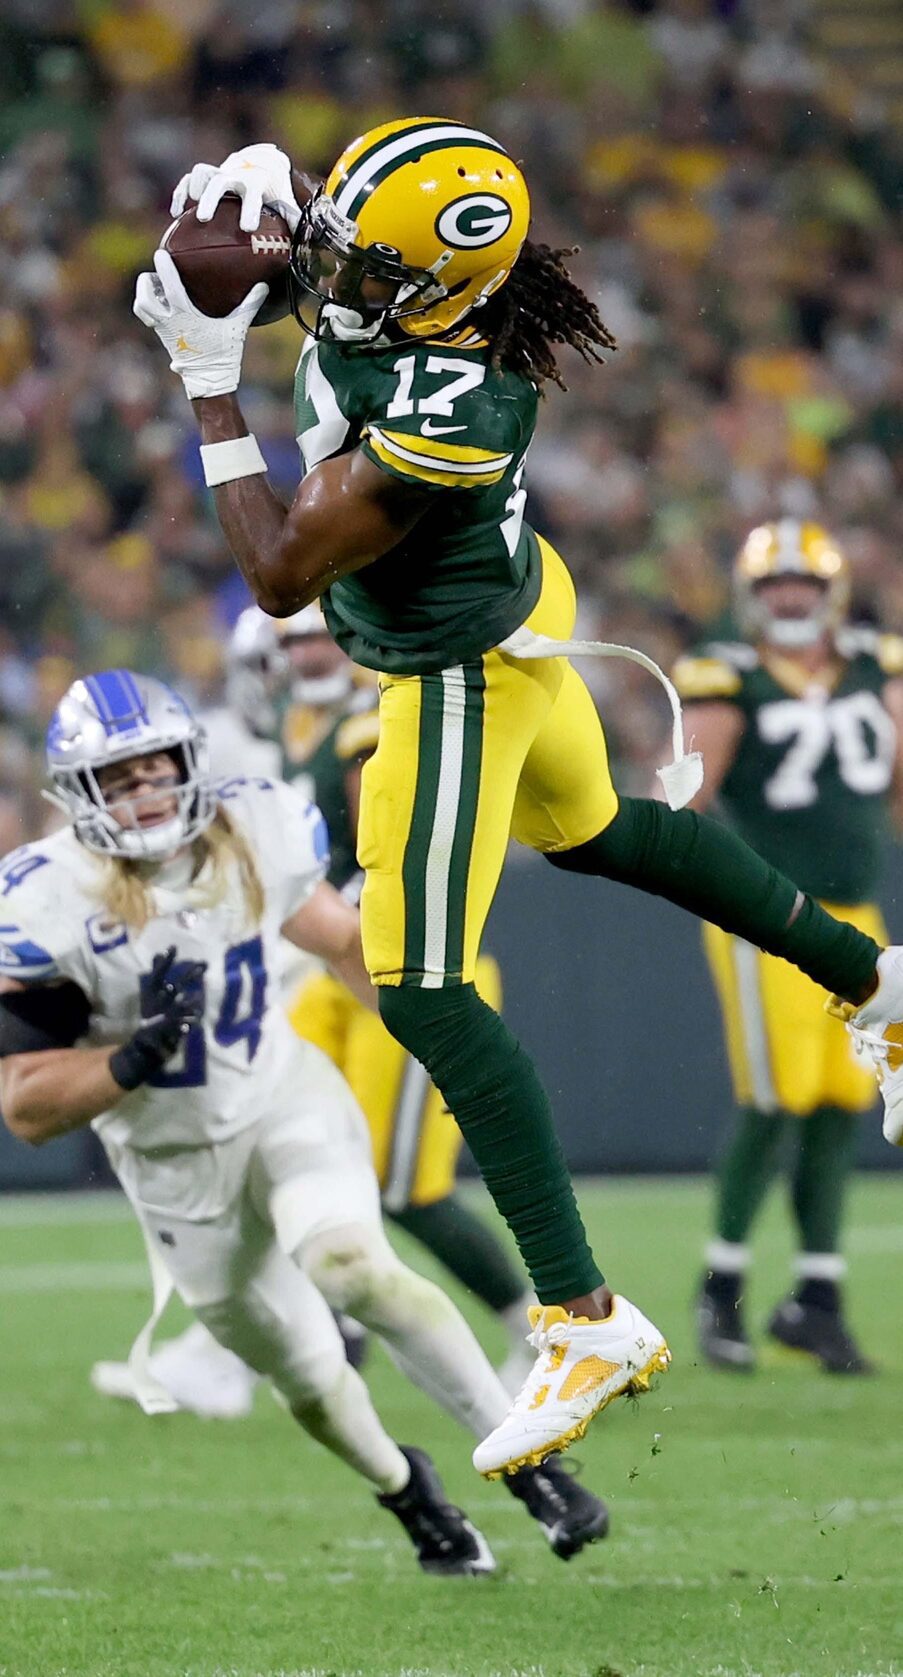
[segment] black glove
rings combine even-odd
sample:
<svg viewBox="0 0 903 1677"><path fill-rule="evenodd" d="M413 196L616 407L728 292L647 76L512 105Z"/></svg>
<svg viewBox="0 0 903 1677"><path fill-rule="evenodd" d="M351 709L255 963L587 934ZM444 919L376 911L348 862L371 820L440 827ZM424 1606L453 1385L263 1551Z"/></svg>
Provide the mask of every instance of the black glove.
<svg viewBox="0 0 903 1677"><path fill-rule="evenodd" d="M110 1056L109 1067L112 1076L123 1090L130 1091L145 1083L175 1052L186 1033L203 1018L203 978L206 962L184 962L176 964L176 948L173 944L165 954L154 957L151 973L144 978L142 985L142 1010L145 1016L144 1021L131 1038Z"/></svg>

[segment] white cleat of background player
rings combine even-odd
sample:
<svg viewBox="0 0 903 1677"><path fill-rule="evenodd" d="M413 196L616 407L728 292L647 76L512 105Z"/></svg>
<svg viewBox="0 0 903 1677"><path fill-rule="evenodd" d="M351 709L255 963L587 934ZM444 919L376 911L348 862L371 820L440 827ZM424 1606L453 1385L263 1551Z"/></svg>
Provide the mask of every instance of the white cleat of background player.
<svg viewBox="0 0 903 1677"><path fill-rule="evenodd" d="M200 1322L195 1322L175 1338L160 1342L149 1358L149 1373L170 1395L179 1409L210 1419L238 1419L246 1417L252 1410L258 1377L239 1357L216 1341ZM90 1377L93 1388L103 1396L140 1403L140 1394L129 1362L99 1361L92 1366Z"/></svg>

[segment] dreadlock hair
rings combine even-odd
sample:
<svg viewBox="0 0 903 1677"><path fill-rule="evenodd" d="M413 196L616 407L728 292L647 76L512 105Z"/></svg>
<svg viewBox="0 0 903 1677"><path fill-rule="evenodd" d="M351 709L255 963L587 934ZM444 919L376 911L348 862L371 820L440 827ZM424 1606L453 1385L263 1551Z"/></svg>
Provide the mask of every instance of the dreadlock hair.
<svg viewBox="0 0 903 1677"><path fill-rule="evenodd" d="M601 363L604 358L600 351L617 349L616 340L603 323L595 305L571 277L565 262L579 247L555 249L526 240L506 282L489 301L477 325L491 340L493 366L522 374L540 387L549 380L566 390L552 345L565 344L576 350L585 361Z"/></svg>

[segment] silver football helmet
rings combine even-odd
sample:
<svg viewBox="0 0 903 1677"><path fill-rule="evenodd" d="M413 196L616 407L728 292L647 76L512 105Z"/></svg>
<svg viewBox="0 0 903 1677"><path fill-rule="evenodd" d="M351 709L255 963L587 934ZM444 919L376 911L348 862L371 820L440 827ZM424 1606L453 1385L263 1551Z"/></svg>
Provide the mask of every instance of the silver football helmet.
<svg viewBox="0 0 903 1677"><path fill-rule="evenodd" d="M119 669L101 672L73 682L51 718L46 741L47 770L54 791L46 795L68 815L80 843L94 852L131 859L161 860L171 856L202 833L215 816L216 802L207 766L206 735L184 701L171 687L154 678ZM141 797L128 801L136 816L134 826L123 826L112 813L97 777L104 766L136 757L166 752L174 759L178 780L171 790L178 801L177 815L164 822L142 828L137 821Z"/></svg>
<svg viewBox="0 0 903 1677"><path fill-rule="evenodd" d="M328 635L320 607L314 603L287 618L275 620L256 607L247 608L237 619L229 644L227 659L227 701L257 737L274 738L279 726L278 700L284 696L296 704L325 709L341 703L350 693L353 683L353 667L345 655L330 642L330 650L334 655L334 667L320 675L306 675L293 658L293 644Z"/></svg>
<svg viewBox="0 0 903 1677"><path fill-rule="evenodd" d="M226 701L229 709L237 713L255 736L262 739L273 739L278 729L278 718L275 701L278 687L280 655L274 621L257 607L252 606L243 611L236 621L229 641L226 658Z"/></svg>

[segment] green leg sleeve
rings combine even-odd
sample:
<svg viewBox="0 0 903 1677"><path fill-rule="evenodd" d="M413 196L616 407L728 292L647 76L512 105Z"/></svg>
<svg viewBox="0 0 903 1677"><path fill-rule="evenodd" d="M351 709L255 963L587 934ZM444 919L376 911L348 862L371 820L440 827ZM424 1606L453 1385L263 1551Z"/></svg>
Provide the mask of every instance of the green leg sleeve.
<svg viewBox="0 0 903 1677"><path fill-rule="evenodd" d="M687 809L675 812L653 800L624 798L611 825L587 843L547 857L556 865L567 870L611 878L661 896L772 953L786 958L827 990L855 1001L864 999L873 984L879 947L874 940L828 914L726 827Z"/></svg>
<svg viewBox="0 0 903 1677"><path fill-rule="evenodd" d="M515 1268L503 1246L487 1224L466 1205L455 1192L444 1198L426 1205L408 1206L400 1211L387 1213L391 1220L425 1246L451 1273L495 1312L502 1312L519 1302L528 1290L526 1277Z"/></svg>
<svg viewBox="0 0 903 1677"><path fill-rule="evenodd" d="M590 1251L559 1140L554 1129L549 1101L531 1061L498 1015L478 997L472 984L430 990L409 986L379 988L381 1017L394 1037L424 1065L457 1120L492 1197L513 1233L538 1296L543 1303L561 1303L593 1291L603 1281Z"/></svg>
<svg viewBox="0 0 903 1677"><path fill-rule="evenodd" d="M783 1115L761 1113L752 1108L742 1108L718 1172L717 1233L722 1240L737 1244L745 1242L771 1181L777 1164L780 1144L785 1128Z"/></svg>
<svg viewBox="0 0 903 1677"><path fill-rule="evenodd" d="M858 1126L857 1114L835 1107L822 1106L800 1121L800 1143L797 1164L792 1186L792 1197L802 1251L824 1254L835 1253L838 1249L845 1194L851 1168Z"/></svg>

